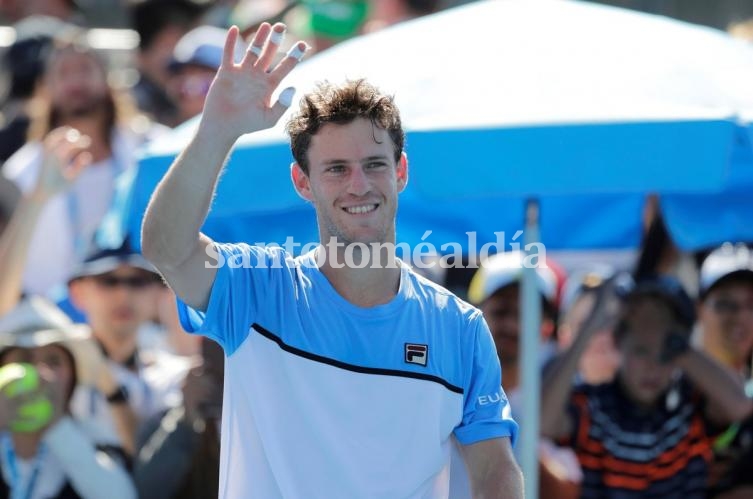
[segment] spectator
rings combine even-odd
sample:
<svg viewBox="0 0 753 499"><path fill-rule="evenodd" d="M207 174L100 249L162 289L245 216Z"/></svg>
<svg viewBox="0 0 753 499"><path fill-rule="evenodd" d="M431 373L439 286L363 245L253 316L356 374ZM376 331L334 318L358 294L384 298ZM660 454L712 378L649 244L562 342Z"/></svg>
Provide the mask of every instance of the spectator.
<svg viewBox="0 0 753 499"><path fill-rule="evenodd" d="M614 382L596 386L584 384L574 388L571 381L577 369L578 361L593 334L611 323L620 308L616 298L618 279L612 279L602 286L592 312L568 352L548 369L543 382L542 433L569 445L575 450L583 469L582 498L623 498L654 497L691 499L706 497L711 456L711 436L719 425L741 420L751 412L751 402L745 396L740 383L712 359L689 345L689 332L694 320L693 304L679 283L670 277L658 277L641 281L626 294L624 306L614 331L616 344L621 353L622 363Z"/></svg>
<svg viewBox="0 0 753 499"><path fill-rule="evenodd" d="M159 276L143 257L132 250L127 240L120 248L95 251L81 264L71 278L69 285L71 300L86 316L94 339L98 344L119 386L114 390L105 393L101 386L77 391L71 406L75 414L95 421L101 439L121 446L132 455L135 451L136 429L147 419L180 402L180 384L188 368L186 361L159 351L143 351L138 348L138 331L143 324L155 316L157 301L162 285ZM121 413L117 419L112 418L114 409Z"/></svg>
<svg viewBox="0 0 753 499"><path fill-rule="evenodd" d="M49 60L45 77L46 106L32 122L30 141L8 160L2 173L17 184L23 192L29 192L35 184L44 156L43 139L54 127L71 126L89 137L92 162L65 193L60 193L49 201L44 208L31 241L24 279L24 290L36 294L48 294L58 285L62 286L76 264L80 261L94 233L111 202L116 176L133 165L133 151L156 131L143 120L135 119L107 82L105 62L80 39L59 43Z"/></svg>
<svg viewBox="0 0 753 499"><path fill-rule="evenodd" d="M753 382L751 378L751 354L753 350L753 253L743 245L725 245L711 253L705 260L701 268L699 290L700 331L702 335L703 350L747 384L748 395L753 397ZM715 457L712 478L712 498L753 497L753 478L750 472L753 466L753 418L749 417L745 422L733 425L717 438L714 445Z"/></svg>
<svg viewBox="0 0 753 499"><path fill-rule="evenodd" d="M220 448L219 429L222 403L224 355L221 347L213 341L203 338L202 343L202 362L190 370L183 384L183 403L148 421L141 432L142 436L134 471L135 479L140 499L201 499L218 496L219 487L219 454Z"/></svg>
<svg viewBox="0 0 753 499"><path fill-rule="evenodd" d="M168 94L170 75L167 69L175 47L181 37L190 30L207 6L194 0L148 0L144 1L131 1L132 24L141 39L136 59L136 63L140 76L138 81L132 90L139 108L160 123L173 127L182 121L178 118L176 103Z"/></svg>
<svg viewBox="0 0 753 499"><path fill-rule="evenodd" d="M16 39L3 55L1 61L3 72L7 78L7 92L2 103L2 129L0 129L0 163L4 163L14 153L23 146L26 140L30 124L29 105L42 83L42 79L47 57L52 48L53 39L71 26L52 17L34 16L24 19L15 25Z"/></svg>
<svg viewBox="0 0 753 499"><path fill-rule="evenodd" d="M179 122L183 122L201 113L208 90L221 63L226 34L225 30L211 26L201 26L194 29L181 38L175 48L172 58L168 67L174 76L172 90L174 100L177 104ZM236 60L242 58L245 51L239 42L236 46Z"/></svg>
<svg viewBox="0 0 753 499"><path fill-rule="evenodd" d="M742 379L750 378L750 365L753 348L753 253L743 245L726 245L711 253L705 260L701 269L699 292L700 303L699 307L703 349L713 358L733 371Z"/></svg>
<svg viewBox="0 0 753 499"><path fill-rule="evenodd" d="M15 363L31 364L36 367L42 380L37 393L53 404L52 414L31 427L13 429L12 421L18 419L23 401L9 396L5 390L0 393L0 446L3 450L0 460L3 478L0 482L0 496L5 497L107 499L136 497L135 490L129 476L116 457L100 446L90 433L85 421L78 421L70 414L69 403L77 382L77 371L76 344L85 341L86 334L73 328L63 313L42 299L30 298L0 320L0 366Z"/></svg>

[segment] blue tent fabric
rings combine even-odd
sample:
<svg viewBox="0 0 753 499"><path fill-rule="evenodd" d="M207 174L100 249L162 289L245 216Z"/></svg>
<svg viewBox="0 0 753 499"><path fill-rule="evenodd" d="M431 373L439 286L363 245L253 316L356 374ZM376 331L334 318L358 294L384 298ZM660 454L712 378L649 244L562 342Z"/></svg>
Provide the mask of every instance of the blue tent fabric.
<svg viewBox="0 0 753 499"><path fill-rule="evenodd" d="M297 196L289 179L286 159L272 158L280 166L266 165L254 157L253 166L245 165L235 159L221 178L214 204L202 231L216 240L284 244L288 238L301 245L318 240L315 213L310 205ZM515 234L523 228L525 200L518 197L467 199L441 201L421 194L411 182L399 199L397 241L413 247L426 241L439 250L444 244L459 243L465 255L470 251L468 232L475 232L476 249L498 240L496 232L502 232L506 249L511 249L514 242L522 245L523 237ZM550 249L622 249L635 248L640 244L641 216L644 199L642 194L594 194L581 196L547 196L540 199L542 218L542 240ZM141 161L128 191L118 193L129 198L118 202L120 208L115 210L123 217L119 224L108 215L107 236L99 239L114 241L122 240L119 230L128 234L136 247L140 248L141 221L151 194L174 158L150 157ZM454 253L451 245L444 253Z"/></svg>
<svg viewBox="0 0 753 499"><path fill-rule="evenodd" d="M717 246L725 242L753 242L753 127L739 127L734 148L731 153L729 173L721 192L706 194L669 194L661 196L661 209L669 232L674 242L679 248L689 251L707 249Z"/></svg>

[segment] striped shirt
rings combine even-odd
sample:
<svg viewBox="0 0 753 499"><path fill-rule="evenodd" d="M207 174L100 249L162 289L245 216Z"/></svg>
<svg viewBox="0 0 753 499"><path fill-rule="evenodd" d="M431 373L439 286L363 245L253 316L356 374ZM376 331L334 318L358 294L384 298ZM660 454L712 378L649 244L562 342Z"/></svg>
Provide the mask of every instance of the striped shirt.
<svg viewBox="0 0 753 499"><path fill-rule="evenodd" d="M677 392L679 397L673 407L663 403L652 411L642 410L629 400L618 382L595 386L583 385L575 388L571 397L569 410L573 423L573 433L561 442L574 448L583 469L582 499L680 498L691 499L706 497L709 463L712 456L710 432L703 410L703 400L685 381L679 383Z"/></svg>

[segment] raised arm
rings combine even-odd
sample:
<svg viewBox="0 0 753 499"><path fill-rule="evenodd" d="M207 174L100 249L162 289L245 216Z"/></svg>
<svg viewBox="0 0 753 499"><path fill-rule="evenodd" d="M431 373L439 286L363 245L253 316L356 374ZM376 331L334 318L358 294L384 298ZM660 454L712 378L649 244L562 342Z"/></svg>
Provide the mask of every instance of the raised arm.
<svg viewBox="0 0 753 499"><path fill-rule="evenodd" d="M583 353L596 332L613 325L619 311L620 305L615 293L615 277L601 285L599 289L595 291L591 312L580 328L573 343L568 350L556 358L544 372L542 383L541 430L542 435L554 439L570 433L572 423L566 410L573 384L573 379L577 371L578 363Z"/></svg>
<svg viewBox="0 0 753 499"><path fill-rule="evenodd" d="M696 388L701 391L708 402L706 409L707 416L715 423L723 425L741 421L751 415L753 411L753 401L747 397L742 383L732 373L709 356L703 352L690 347L687 351L676 357L673 362L675 366L679 367L688 377Z"/></svg>
<svg viewBox="0 0 753 499"><path fill-rule="evenodd" d="M17 304L22 291L22 280L30 243L40 216L47 202L56 195L66 190L75 179L91 161L91 157L87 151L91 139L68 127L54 130L45 139L43 145L43 157L40 170L34 189L24 196L15 210L0 240L0 315L5 314Z"/></svg>
<svg viewBox="0 0 753 499"><path fill-rule="evenodd" d="M180 298L193 308L205 310L216 272L215 261L210 257L212 241L199 231L206 217L219 174L234 143L241 135L272 127L279 119L292 101L293 89L284 89L276 102L272 104L272 95L282 80L297 64L306 50L306 45L299 41L275 68L270 68L286 27L281 23L272 27L264 22L257 32L242 61L236 64L233 57L239 34L238 28L234 26L228 31L222 63L209 90L198 130L186 149L180 154L156 189L146 211L142 231L142 252L160 271Z"/></svg>

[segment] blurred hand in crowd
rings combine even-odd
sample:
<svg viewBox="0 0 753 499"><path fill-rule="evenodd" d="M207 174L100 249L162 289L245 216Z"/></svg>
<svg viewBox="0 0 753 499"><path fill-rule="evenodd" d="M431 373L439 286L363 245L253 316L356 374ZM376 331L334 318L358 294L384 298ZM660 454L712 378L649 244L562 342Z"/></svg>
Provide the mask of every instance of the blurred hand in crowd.
<svg viewBox="0 0 753 499"><path fill-rule="evenodd" d="M75 129L70 127L61 127L50 132L43 142L44 154L39 176L32 195L39 200L44 201L67 189L84 169L92 163L92 156L87 150L91 144L89 137L83 135Z"/></svg>

